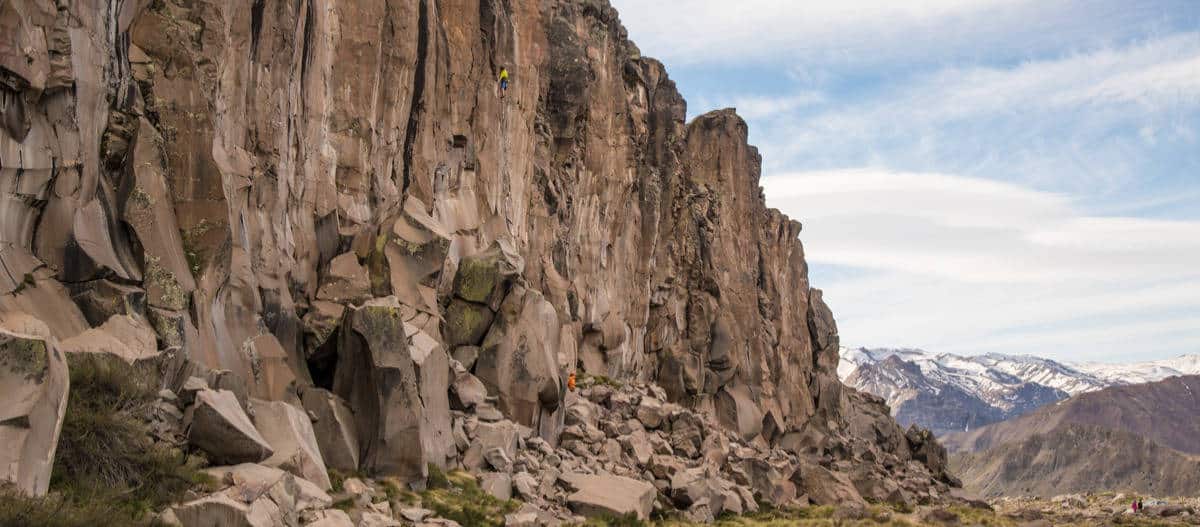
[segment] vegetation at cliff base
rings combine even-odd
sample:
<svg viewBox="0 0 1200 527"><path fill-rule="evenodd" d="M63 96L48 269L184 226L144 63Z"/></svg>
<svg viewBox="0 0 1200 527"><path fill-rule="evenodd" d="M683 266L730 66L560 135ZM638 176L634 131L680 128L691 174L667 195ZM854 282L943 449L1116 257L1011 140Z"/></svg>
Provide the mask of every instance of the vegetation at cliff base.
<svg viewBox="0 0 1200 527"><path fill-rule="evenodd" d="M107 525L155 525L148 513L180 501L187 489L209 484L210 478L199 470L205 461L154 439L144 418L158 392L151 375L115 357L101 354L68 354L70 389L48 495L40 498L25 497L11 490L0 493L0 527L37 525L55 527Z"/></svg>

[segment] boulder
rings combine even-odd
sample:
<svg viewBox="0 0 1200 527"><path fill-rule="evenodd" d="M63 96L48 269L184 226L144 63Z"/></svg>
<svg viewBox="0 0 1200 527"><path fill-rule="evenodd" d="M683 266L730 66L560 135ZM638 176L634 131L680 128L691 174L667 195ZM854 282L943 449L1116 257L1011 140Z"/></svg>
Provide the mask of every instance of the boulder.
<svg viewBox="0 0 1200 527"><path fill-rule="evenodd" d="M331 486L326 465L320 451L311 421L306 412L285 402L251 399L255 413L254 422L261 435L271 447L273 454L261 463L267 466L280 468L316 484L321 490L329 490Z"/></svg>
<svg viewBox="0 0 1200 527"><path fill-rule="evenodd" d="M718 421L726 429L736 432L741 439L748 442L752 440L762 432L762 419L763 415L757 403L750 393L749 389L742 383L735 386L724 386L717 392L715 404Z"/></svg>
<svg viewBox="0 0 1200 527"><path fill-rule="evenodd" d="M948 472L948 458L946 450L937 440L931 431L912 424L904 435L912 454L912 458L924 464L935 478L955 486L961 486L956 478Z"/></svg>
<svg viewBox="0 0 1200 527"><path fill-rule="evenodd" d="M348 309L341 330L337 364L333 382L333 392L344 399L354 411L356 431L361 447L360 466L369 473L396 476L407 482L424 481L429 463L444 467L447 454L453 450L447 401L449 358L440 346L430 346L428 337L414 331L412 341L401 308L394 298L372 300L361 306Z"/></svg>
<svg viewBox="0 0 1200 527"><path fill-rule="evenodd" d="M68 353L101 353L115 356L131 364L136 361L157 356L157 337L153 329L142 319L126 315L113 315L99 327L91 328L73 337L60 342L59 349Z"/></svg>
<svg viewBox="0 0 1200 527"><path fill-rule="evenodd" d="M676 472L670 479L670 496L675 505L681 509L690 509L694 504L705 503L712 515L718 515L725 509L724 503L727 496L726 489L732 489L732 485L713 476L703 467L696 467Z"/></svg>
<svg viewBox="0 0 1200 527"><path fill-rule="evenodd" d="M207 468L203 470L217 481L227 486L220 492L236 501L249 505L264 497L270 498L279 508L286 523L295 524L302 513L326 508L332 504L333 499L314 483L279 469L258 464L247 463L233 466Z"/></svg>
<svg viewBox="0 0 1200 527"><path fill-rule="evenodd" d="M341 398L326 390L314 387L305 387L300 389L300 394L305 410L315 417L313 428L319 449L327 467L345 471L357 470L359 462L359 445L355 428L354 415L349 406Z"/></svg>
<svg viewBox="0 0 1200 527"><path fill-rule="evenodd" d="M511 499L512 495L512 482L511 477L508 473L494 472L486 472L479 475L479 485L482 490L502 501Z"/></svg>
<svg viewBox="0 0 1200 527"><path fill-rule="evenodd" d="M265 496L248 504L235 500L224 494L218 493L172 507L172 511L182 527L275 527L284 524L282 516L277 505Z"/></svg>
<svg viewBox="0 0 1200 527"><path fill-rule="evenodd" d="M232 391L204 389L196 393L194 405L187 412L188 442L205 452L213 463L222 464L255 463L265 460L273 454L272 448L255 427Z"/></svg>
<svg viewBox="0 0 1200 527"><path fill-rule="evenodd" d="M540 498L539 487L539 483L537 479L528 472L520 471L512 476L512 482L513 488L518 496L526 500L530 500Z"/></svg>
<svg viewBox="0 0 1200 527"><path fill-rule="evenodd" d="M456 346L452 352L452 358L460 363L467 372L472 370L479 356L480 350L479 346Z"/></svg>
<svg viewBox="0 0 1200 527"><path fill-rule="evenodd" d="M412 522L419 522L435 514L434 511L428 509L416 507L411 507L407 508L401 508L398 512L402 519Z"/></svg>
<svg viewBox="0 0 1200 527"><path fill-rule="evenodd" d="M520 432L515 423L507 420L501 420L496 422L479 422L475 429L474 438L463 457L463 464L469 470L479 470L487 462L485 454L497 448L510 460L516 457Z"/></svg>
<svg viewBox="0 0 1200 527"><path fill-rule="evenodd" d="M621 516L632 514L639 520L647 520L652 511L654 500L657 493L655 487L649 483L625 477L612 475L593 475L577 473L567 473L559 477L572 492L567 496L567 504L574 512L588 517L601 516Z"/></svg>
<svg viewBox="0 0 1200 527"><path fill-rule="evenodd" d="M330 262L328 271L317 293L317 298L321 300L339 304L355 304L363 302L371 297L371 287L370 278L366 268L359 263L357 255L351 251L334 257Z"/></svg>
<svg viewBox="0 0 1200 527"><path fill-rule="evenodd" d="M48 488L56 449L66 407L69 383L68 367L63 353L55 348L47 337L37 336L36 333L47 334L48 330L36 320L28 319L26 327L15 327L21 324L6 324L10 329L0 329L0 407L0 475L0 482L11 482L21 491L34 496L44 495ZM26 333L20 330L33 330L34 333Z"/></svg>
<svg viewBox="0 0 1200 527"><path fill-rule="evenodd" d="M779 469L765 460L756 458L741 460L739 467L747 480L743 482L739 482L747 485L764 501L777 506L785 505L795 499L797 494L795 484L788 479Z"/></svg>
<svg viewBox="0 0 1200 527"><path fill-rule="evenodd" d="M641 423L647 428L654 429L658 428L668 421L669 411L659 399L648 397L642 397L636 410L636 416Z"/></svg>
<svg viewBox="0 0 1200 527"><path fill-rule="evenodd" d="M488 392L486 386L478 378L459 366L460 370L453 372L454 379L450 386L450 403L452 409L468 411L487 401Z"/></svg>
<svg viewBox="0 0 1200 527"><path fill-rule="evenodd" d="M517 422L537 429L542 421L549 421L550 417L561 405L564 390L559 374L555 350L559 341L561 326L555 308L536 291L515 286L505 299L485 340L475 368L476 375L499 400L498 406L504 415Z"/></svg>
<svg viewBox="0 0 1200 527"><path fill-rule="evenodd" d="M135 316L146 313L146 292L141 288L115 282L105 279L101 279L69 285L72 299L79 307L81 312L91 326L98 326L103 324L113 316L118 315Z"/></svg>
<svg viewBox="0 0 1200 527"><path fill-rule="evenodd" d="M420 200L411 198L404 200L403 208L389 229L385 228L383 235L387 240L383 249L388 268L391 291L401 302L423 311L437 313L436 290L449 251L451 235L441 223L426 212L424 204Z"/></svg>
<svg viewBox="0 0 1200 527"><path fill-rule="evenodd" d="M688 411L681 411L675 413L671 418L671 425L669 441L672 448L675 452L690 458L696 458L699 454L704 437L703 433L704 425L697 415Z"/></svg>
<svg viewBox="0 0 1200 527"><path fill-rule="evenodd" d="M502 447L494 447L484 451L484 459L494 470L505 473L511 473L513 466L513 461Z"/></svg>
<svg viewBox="0 0 1200 527"><path fill-rule="evenodd" d="M376 512L363 512L360 517L357 527L399 527L403 524L387 515Z"/></svg>
<svg viewBox="0 0 1200 527"><path fill-rule="evenodd" d="M814 504L846 506L851 505L865 505L865 501L847 476L839 472L834 472L814 463L804 462L793 474L791 479L799 488Z"/></svg>
<svg viewBox="0 0 1200 527"><path fill-rule="evenodd" d="M349 516L344 511L337 509L327 509L313 513L306 518L308 520L302 525L305 527L356 527Z"/></svg>
<svg viewBox="0 0 1200 527"><path fill-rule="evenodd" d="M444 316L445 322L443 330L446 345L452 347L475 347L480 344L491 326L496 314L486 306L457 299L453 299L447 307Z"/></svg>
<svg viewBox="0 0 1200 527"><path fill-rule="evenodd" d="M500 302L503 297L508 285L524 268L524 261L514 247L505 240L501 239L494 242L487 250L461 259L453 283L452 291L456 297L468 302L490 306L492 310L497 310Z"/></svg>
<svg viewBox="0 0 1200 527"><path fill-rule="evenodd" d="M636 430L630 434L620 437L618 440L626 452L640 465L646 465L649 461L654 452L648 436L646 432L640 430Z"/></svg>

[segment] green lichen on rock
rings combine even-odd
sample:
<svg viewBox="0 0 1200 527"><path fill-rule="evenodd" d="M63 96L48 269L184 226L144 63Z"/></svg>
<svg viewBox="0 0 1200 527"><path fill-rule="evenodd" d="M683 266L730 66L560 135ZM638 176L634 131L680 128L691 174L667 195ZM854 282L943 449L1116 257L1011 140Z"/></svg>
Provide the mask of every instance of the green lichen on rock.
<svg viewBox="0 0 1200 527"><path fill-rule="evenodd" d="M17 337L6 337L0 336L0 365L12 372L24 376L40 383L48 368L48 361L47 348L44 341L37 339L33 339Z"/></svg>
<svg viewBox="0 0 1200 527"><path fill-rule="evenodd" d="M157 310L151 309L147 311L147 317L153 329L164 347L183 346L185 338L181 321L181 315L167 311L161 312Z"/></svg>
<svg viewBox="0 0 1200 527"><path fill-rule="evenodd" d="M468 301L478 303L486 303L501 279L500 274L495 262L490 259L469 257L461 260L454 282L454 289L456 296Z"/></svg>
<svg viewBox="0 0 1200 527"><path fill-rule="evenodd" d="M188 296L172 272L161 265L161 258L152 255L146 259L145 282L145 287L150 296L150 304L155 306L178 311L187 308Z"/></svg>
<svg viewBox="0 0 1200 527"><path fill-rule="evenodd" d="M385 249L387 245L389 237L386 233L381 233L376 238L376 242L374 245L374 250L370 251L366 259L366 267L369 275L372 294L376 296L385 296L391 294L391 281L389 264L385 254Z"/></svg>
<svg viewBox="0 0 1200 527"><path fill-rule="evenodd" d="M495 315L485 306L456 299L450 303L446 310L445 316L444 335L447 345L452 348L461 345L479 345L491 324Z"/></svg>
<svg viewBox="0 0 1200 527"><path fill-rule="evenodd" d="M202 238L210 232L218 227L217 223L204 218L195 225L189 228L184 229L180 229L181 243L185 258L187 259L190 270L194 276L199 276L201 270L205 259L205 252L202 248Z"/></svg>

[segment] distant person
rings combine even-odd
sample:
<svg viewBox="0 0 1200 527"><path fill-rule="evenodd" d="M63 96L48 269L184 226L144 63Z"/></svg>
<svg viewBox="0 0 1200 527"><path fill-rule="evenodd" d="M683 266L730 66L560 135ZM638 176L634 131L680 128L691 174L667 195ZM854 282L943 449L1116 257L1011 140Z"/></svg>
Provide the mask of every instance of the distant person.
<svg viewBox="0 0 1200 527"><path fill-rule="evenodd" d="M1137 509L1140 513L1144 508L1143 501L1140 497L1137 502Z"/></svg>
<svg viewBox="0 0 1200 527"><path fill-rule="evenodd" d="M507 89L509 82L509 74L506 67L502 67L499 76L499 82L501 93L501 97L503 97Z"/></svg>
<svg viewBox="0 0 1200 527"><path fill-rule="evenodd" d="M1136 499L1131 503L1131 510L1134 514L1138 512L1138 503Z"/></svg>
<svg viewBox="0 0 1200 527"><path fill-rule="evenodd" d="M575 372L570 372L568 377L567 384L569 391L575 391L576 385L576 376Z"/></svg>

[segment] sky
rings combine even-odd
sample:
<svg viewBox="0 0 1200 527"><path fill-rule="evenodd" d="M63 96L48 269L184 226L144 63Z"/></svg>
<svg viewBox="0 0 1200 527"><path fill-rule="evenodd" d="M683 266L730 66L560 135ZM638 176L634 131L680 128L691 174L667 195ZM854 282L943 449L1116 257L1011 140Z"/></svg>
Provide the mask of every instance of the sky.
<svg viewBox="0 0 1200 527"><path fill-rule="evenodd" d="M834 2L783 0L612 0L641 54L662 60L688 102L688 118L716 109L734 106L750 125L750 139L763 155L762 185L768 203L800 221L813 285L822 289L837 318L843 346L916 347L936 352L1028 354L1070 361L1136 361L1200 353L1200 0L922 0L841 0Z"/></svg>

